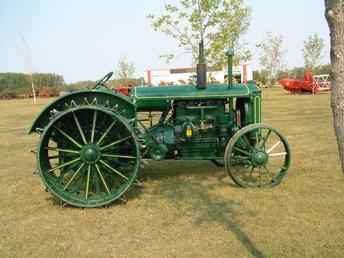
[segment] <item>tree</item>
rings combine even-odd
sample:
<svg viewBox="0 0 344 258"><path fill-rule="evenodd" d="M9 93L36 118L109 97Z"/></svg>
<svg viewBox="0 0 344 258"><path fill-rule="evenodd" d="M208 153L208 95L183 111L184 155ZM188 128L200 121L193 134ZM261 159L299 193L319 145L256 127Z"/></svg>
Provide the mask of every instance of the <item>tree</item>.
<svg viewBox="0 0 344 258"><path fill-rule="evenodd" d="M243 0L180 0L178 5L170 4L166 4L162 15L156 16L151 14L147 16L152 20L152 26L156 31L160 31L171 37L177 41L180 47L186 51L191 51L193 56L193 61L197 60L199 44L203 39L205 46L205 58L208 64L215 66L221 66L226 64L226 57L224 53L227 48L234 46L237 50L236 56L242 59L246 59L250 57L250 53L240 45L239 40L240 36L248 30L250 18L250 10L244 5ZM169 54L164 56L167 60L174 59L174 55Z"/></svg>
<svg viewBox="0 0 344 258"><path fill-rule="evenodd" d="M261 49L260 56L260 63L266 73L267 81L270 87L275 80L278 73L283 67L284 63L283 62L283 57L285 52L283 49L283 37L280 35L274 35L268 32L266 39L261 42L261 43L257 45Z"/></svg>
<svg viewBox="0 0 344 258"><path fill-rule="evenodd" d="M133 63L129 62L126 57L122 57L118 62L115 72L116 79L122 81L127 81L134 78L135 71L135 67Z"/></svg>
<svg viewBox="0 0 344 258"><path fill-rule="evenodd" d="M0 73L0 97L12 95L11 96L25 95L29 96L34 94L31 92L32 80L34 81L35 87L35 91L41 91L43 88L48 89L52 92L57 90L62 89L66 86L64 81L63 76L57 74L51 73L33 73L31 78L31 74L15 73Z"/></svg>
<svg viewBox="0 0 344 258"><path fill-rule="evenodd" d="M322 63L324 47L325 45L324 41L319 35L315 33L315 34L309 36L304 42L304 46L303 51L305 66L306 68L314 70L316 68Z"/></svg>
<svg viewBox="0 0 344 258"><path fill-rule="evenodd" d="M325 5L326 9L325 14L330 29L331 45L331 64L332 88L331 103L333 115L334 127L337 139L338 146L343 173L344 171L344 0L325 0Z"/></svg>

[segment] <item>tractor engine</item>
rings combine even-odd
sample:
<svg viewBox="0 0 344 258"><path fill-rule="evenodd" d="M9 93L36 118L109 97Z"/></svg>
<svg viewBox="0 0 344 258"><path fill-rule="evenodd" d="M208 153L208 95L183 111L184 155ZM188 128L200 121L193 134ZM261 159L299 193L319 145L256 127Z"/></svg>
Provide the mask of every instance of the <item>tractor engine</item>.
<svg viewBox="0 0 344 258"><path fill-rule="evenodd" d="M173 110L169 118L165 122L151 128L150 134L155 140L155 144L150 146L157 146L153 147L150 153L152 158L158 160L165 158L184 159L197 159L210 156L214 158L223 156L225 146L229 137L235 132L234 113L229 110L226 100L216 99L210 100L189 100L175 101L173 104Z"/></svg>

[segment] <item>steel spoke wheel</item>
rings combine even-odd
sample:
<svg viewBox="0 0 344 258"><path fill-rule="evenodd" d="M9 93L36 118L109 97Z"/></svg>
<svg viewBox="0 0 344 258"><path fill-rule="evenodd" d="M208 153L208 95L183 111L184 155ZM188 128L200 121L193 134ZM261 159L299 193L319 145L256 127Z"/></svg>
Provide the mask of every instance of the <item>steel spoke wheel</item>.
<svg viewBox="0 0 344 258"><path fill-rule="evenodd" d="M65 202L71 205L81 207L98 207L111 203L125 193L134 182L139 168L140 158L139 146L134 131L125 119L105 109L94 106L83 106L67 110L51 121L43 133L38 148L37 157L39 170L44 183L52 193Z"/></svg>
<svg viewBox="0 0 344 258"><path fill-rule="evenodd" d="M291 153L289 145L287 141L276 129L264 124L254 124L245 127L237 132L228 143L225 152L225 169L234 182L243 187L270 187L278 185L286 174L289 168L291 161Z"/></svg>

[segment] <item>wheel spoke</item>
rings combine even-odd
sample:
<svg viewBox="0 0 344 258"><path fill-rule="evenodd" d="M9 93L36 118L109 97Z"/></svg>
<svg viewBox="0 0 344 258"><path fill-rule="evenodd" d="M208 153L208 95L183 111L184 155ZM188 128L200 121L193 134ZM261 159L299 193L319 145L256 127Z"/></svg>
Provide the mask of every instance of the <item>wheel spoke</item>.
<svg viewBox="0 0 344 258"><path fill-rule="evenodd" d="M263 166L263 167L268 174L271 175L271 176L273 180L273 173L271 173L271 171L266 167L268 166Z"/></svg>
<svg viewBox="0 0 344 258"><path fill-rule="evenodd" d="M104 161L102 160L100 160L101 165L102 164L109 169L115 173L128 181L129 181L128 177L127 177L120 172L114 168L112 167Z"/></svg>
<svg viewBox="0 0 344 258"><path fill-rule="evenodd" d="M56 159L57 159L61 156L58 155L54 155L56 156L49 156L48 158L49 160Z"/></svg>
<svg viewBox="0 0 344 258"><path fill-rule="evenodd" d="M83 131L81 127L78 119L75 113L73 112L72 112L74 120L78 128L80 134L85 145L86 143L87 145L87 142Z"/></svg>
<svg viewBox="0 0 344 258"><path fill-rule="evenodd" d="M98 178L97 173L93 173L93 185L95 188L96 193L98 194L100 191L99 176Z"/></svg>
<svg viewBox="0 0 344 258"><path fill-rule="evenodd" d="M270 152L269 157L274 157L285 156L289 153L285 152L280 152L282 153L271 153Z"/></svg>
<svg viewBox="0 0 344 258"><path fill-rule="evenodd" d="M58 183L61 183L63 181L64 177L67 173L78 165L80 164L78 163L73 163L75 164L71 165L66 169L64 169L60 170L60 175L58 177Z"/></svg>
<svg viewBox="0 0 344 258"><path fill-rule="evenodd" d="M279 141L276 143L267 151L265 151L269 154L277 147L283 142Z"/></svg>
<svg viewBox="0 0 344 258"><path fill-rule="evenodd" d="M252 166L252 169L250 171L250 175L248 176L252 177L254 170L256 167L254 166Z"/></svg>
<svg viewBox="0 0 344 258"><path fill-rule="evenodd" d="M238 156L236 157L232 157L232 161L234 162L230 162L234 165L238 165L246 163L244 162L249 162L249 158L247 157L242 157Z"/></svg>
<svg viewBox="0 0 344 258"><path fill-rule="evenodd" d="M93 145L94 141L95 132L97 117L97 110L95 110L94 113L92 127L91 138L91 142Z"/></svg>
<svg viewBox="0 0 344 258"><path fill-rule="evenodd" d="M57 127L55 126L53 127L63 135L70 141L74 144L81 149L82 148L81 144L80 144L74 139L65 132Z"/></svg>
<svg viewBox="0 0 344 258"><path fill-rule="evenodd" d="M272 131L270 130L269 130L263 139L263 141L259 144L259 148L263 148L265 145Z"/></svg>
<svg viewBox="0 0 344 258"><path fill-rule="evenodd" d="M79 159L81 158L76 158L78 159L75 159L66 163L63 164L59 166L53 168L47 171L49 172L56 171L54 170L59 169L75 163L81 160Z"/></svg>
<svg viewBox="0 0 344 258"><path fill-rule="evenodd" d="M115 164L119 167L129 167L129 166L133 167L134 165L133 163L129 161L130 162L126 162L120 161L117 159L117 160L112 158L108 158L103 156L101 156L107 159L103 161L107 161Z"/></svg>
<svg viewBox="0 0 344 258"><path fill-rule="evenodd" d="M87 179L86 184L86 189L85 196L86 200L88 199L89 187L90 179L91 169L91 165L88 165Z"/></svg>
<svg viewBox="0 0 344 258"><path fill-rule="evenodd" d="M98 141L97 144L98 145L100 145L104 139L113 127L115 125L116 121L117 120L114 120L107 129Z"/></svg>
<svg viewBox="0 0 344 258"><path fill-rule="evenodd" d="M106 154L102 154L102 156L112 158L116 158L131 159L136 159L136 158L135 156L119 155Z"/></svg>
<svg viewBox="0 0 344 258"><path fill-rule="evenodd" d="M249 157L235 156L237 157L233 157L234 160L239 161L248 161L249 159Z"/></svg>
<svg viewBox="0 0 344 258"><path fill-rule="evenodd" d="M126 137L117 141L114 142L101 148L101 150L104 150L111 147L121 143L133 137L131 136L127 136L129 137Z"/></svg>
<svg viewBox="0 0 344 258"><path fill-rule="evenodd" d="M86 175L82 174L76 179L76 181L73 186L71 186L69 187L71 192L76 193L78 193L78 195L81 191L81 189L85 180L85 176Z"/></svg>
<svg viewBox="0 0 344 258"><path fill-rule="evenodd" d="M97 164L95 164L96 169L100 177L102 182L108 193L109 194L111 193L102 174Z"/></svg>
<svg viewBox="0 0 344 258"><path fill-rule="evenodd" d="M250 143L248 137L244 134L242 137L244 141L248 148L252 150L253 148L253 147Z"/></svg>
<svg viewBox="0 0 344 258"><path fill-rule="evenodd" d="M251 154L249 152L238 147L233 147L233 149L239 152L248 156Z"/></svg>
<svg viewBox="0 0 344 258"><path fill-rule="evenodd" d="M82 163L80 166L70 179L65 186L64 189L65 190L68 188L71 183L75 178L84 166L85 164L86 163Z"/></svg>
<svg viewBox="0 0 344 258"><path fill-rule="evenodd" d="M80 152L75 150L65 149L58 148L52 147L47 147L44 149L48 150L60 152L71 153L76 154L80 154Z"/></svg>

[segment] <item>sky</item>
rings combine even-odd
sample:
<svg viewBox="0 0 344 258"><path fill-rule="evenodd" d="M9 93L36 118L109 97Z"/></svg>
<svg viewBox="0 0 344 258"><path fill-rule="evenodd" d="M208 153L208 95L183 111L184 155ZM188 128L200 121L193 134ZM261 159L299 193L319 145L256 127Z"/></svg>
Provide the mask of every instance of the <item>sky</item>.
<svg viewBox="0 0 344 258"><path fill-rule="evenodd" d="M180 67L191 66L191 57L179 49L175 41L163 34L155 31L150 27L150 22L146 17L149 13L157 14L162 13L165 2L177 2L177 0L128 0L124 1L104 0L93 1L89 0L0 0L0 72L50 72L63 75L66 82L72 82L98 79L108 72L114 70L119 59L125 57L135 65L137 77L143 76L144 71L150 69ZM326 42L324 62L329 63L329 31L324 15L324 0L244 0L245 4L251 8L252 14L250 28L242 38L249 43L249 47L254 56L250 63L255 70L259 68L257 44L264 39L267 33L280 34L284 37L285 59L286 67L303 66L303 60L302 49L304 40L313 33L318 33ZM171 63L167 65L158 56L172 52L177 53L177 58Z"/></svg>

